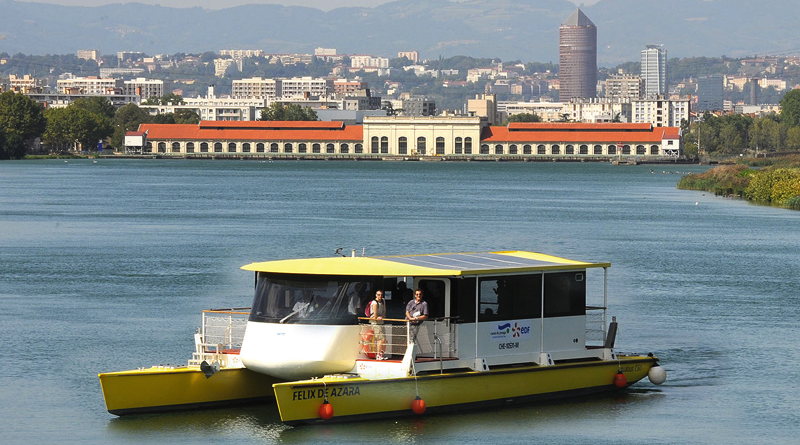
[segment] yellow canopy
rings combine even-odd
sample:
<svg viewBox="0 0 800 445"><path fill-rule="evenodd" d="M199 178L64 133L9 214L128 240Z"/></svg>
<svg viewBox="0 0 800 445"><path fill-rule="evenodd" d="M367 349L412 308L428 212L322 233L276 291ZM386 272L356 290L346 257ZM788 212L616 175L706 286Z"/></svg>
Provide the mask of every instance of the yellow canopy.
<svg viewBox="0 0 800 445"><path fill-rule="evenodd" d="M454 253L371 257L332 257L282 260L252 263L241 267L245 270L272 273L324 275L390 276L452 276L498 274L551 270L609 267L611 263L596 263L577 261L528 251L500 251L494 252Z"/></svg>

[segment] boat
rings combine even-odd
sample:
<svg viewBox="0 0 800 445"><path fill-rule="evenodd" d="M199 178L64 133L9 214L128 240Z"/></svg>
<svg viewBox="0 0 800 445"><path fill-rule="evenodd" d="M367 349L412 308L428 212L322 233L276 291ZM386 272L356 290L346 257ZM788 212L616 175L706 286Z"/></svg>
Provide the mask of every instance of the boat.
<svg viewBox="0 0 800 445"><path fill-rule="evenodd" d="M481 252L384 256L343 256L258 262L241 267L255 273L255 293L238 359L246 369L281 380L272 385L281 421L290 424L342 421L432 413L620 391L647 377L656 385L665 382L666 374L655 355L623 354L615 350L617 321L608 317L608 263L579 261L528 251ZM420 289L429 313L421 323L405 310L411 289ZM386 315L380 321L364 311L379 289L384 291Z"/></svg>
<svg viewBox="0 0 800 445"><path fill-rule="evenodd" d="M160 365L130 370L98 374L107 410L112 414L120 416L125 415L265 402L272 402L274 398L272 385L280 380L273 377L246 369L238 357L249 308L205 309L201 315L201 328L194 334L195 350L185 366Z"/></svg>

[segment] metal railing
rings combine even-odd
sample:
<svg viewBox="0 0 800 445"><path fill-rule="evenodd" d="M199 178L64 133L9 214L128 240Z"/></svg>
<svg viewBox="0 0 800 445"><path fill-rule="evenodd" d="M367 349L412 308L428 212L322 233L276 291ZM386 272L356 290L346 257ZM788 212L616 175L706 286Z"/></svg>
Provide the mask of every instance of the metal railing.
<svg viewBox="0 0 800 445"><path fill-rule="evenodd" d="M380 353L388 357L400 358L405 354L407 346L410 342L415 342L417 346L417 357L437 359L447 359L456 357L456 344L455 325L452 317L430 318L416 325L412 325L408 320L400 319L382 319L383 323L379 324L365 317L359 317L360 324L359 351L359 359L374 358Z"/></svg>
<svg viewBox="0 0 800 445"><path fill-rule="evenodd" d="M249 314L249 308L230 308L226 309L220 309L202 310L201 325L195 337L195 351L189 361L189 365L198 365L204 361L209 363L223 361L224 354L238 354L242 344Z"/></svg>

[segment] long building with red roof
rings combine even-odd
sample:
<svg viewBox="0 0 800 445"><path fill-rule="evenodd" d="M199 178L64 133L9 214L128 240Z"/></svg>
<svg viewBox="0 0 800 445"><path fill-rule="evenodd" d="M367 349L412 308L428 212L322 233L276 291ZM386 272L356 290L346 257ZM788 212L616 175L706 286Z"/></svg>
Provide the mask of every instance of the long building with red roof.
<svg viewBox="0 0 800 445"><path fill-rule="evenodd" d="M676 127L656 127L650 124L604 123L511 123L505 126L488 126L478 117L367 117L362 125L347 125L341 122L313 121L203 121L198 124L141 124L137 132L128 132L126 139L127 148L155 154L183 156L214 155L246 157L271 156L312 157L316 155L426 157L430 156L471 157L522 157L556 159L601 159L612 157L676 158L681 154L680 129ZM128 143L138 139L140 143Z"/></svg>

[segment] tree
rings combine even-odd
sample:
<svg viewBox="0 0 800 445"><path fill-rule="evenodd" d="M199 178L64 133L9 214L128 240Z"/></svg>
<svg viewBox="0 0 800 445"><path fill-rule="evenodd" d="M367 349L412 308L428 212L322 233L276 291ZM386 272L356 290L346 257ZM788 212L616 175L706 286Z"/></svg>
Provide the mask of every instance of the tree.
<svg viewBox="0 0 800 445"><path fill-rule="evenodd" d="M175 123L180 124L198 124L200 121L200 117L197 112L193 110L185 109L177 109L174 114L174 119Z"/></svg>
<svg viewBox="0 0 800 445"><path fill-rule="evenodd" d="M780 102L781 108L781 120L785 123L791 126L796 126L800 125L800 89L794 89L784 95Z"/></svg>
<svg viewBox="0 0 800 445"><path fill-rule="evenodd" d="M124 136L126 132L137 130L140 124L145 123L150 121L151 117L146 111L134 104L130 103L120 107L116 112L113 121L114 130L111 142L111 145L116 148L122 148L124 143Z"/></svg>
<svg viewBox="0 0 800 445"><path fill-rule="evenodd" d="M24 95L12 92L0 93L0 131L3 135L0 145L0 159L11 159L23 157L28 147L32 141L43 133L46 123L42 111L42 107L36 102Z"/></svg>
<svg viewBox="0 0 800 445"><path fill-rule="evenodd" d="M533 113L518 113L520 114L515 114L508 117L508 122L541 122L541 118L537 114Z"/></svg>
<svg viewBox="0 0 800 445"><path fill-rule="evenodd" d="M107 98L99 96L92 97L85 97L76 100L70 105L77 108L81 108L85 110L102 116L110 120L113 119L116 113L116 108Z"/></svg>
<svg viewBox="0 0 800 445"><path fill-rule="evenodd" d="M65 108L57 109L49 109L44 113L47 120L47 126L43 136L44 141L50 146L62 150L68 150L78 142L85 151L94 147L97 142L108 137L112 132L112 128L108 120L101 116L81 108L71 105Z"/></svg>
<svg viewBox="0 0 800 445"><path fill-rule="evenodd" d="M289 104L285 105L275 102L268 107L262 110L260 120L265 121L314 121L318 120L317 114L310 107L305 107L295 104Z"/></svg>

